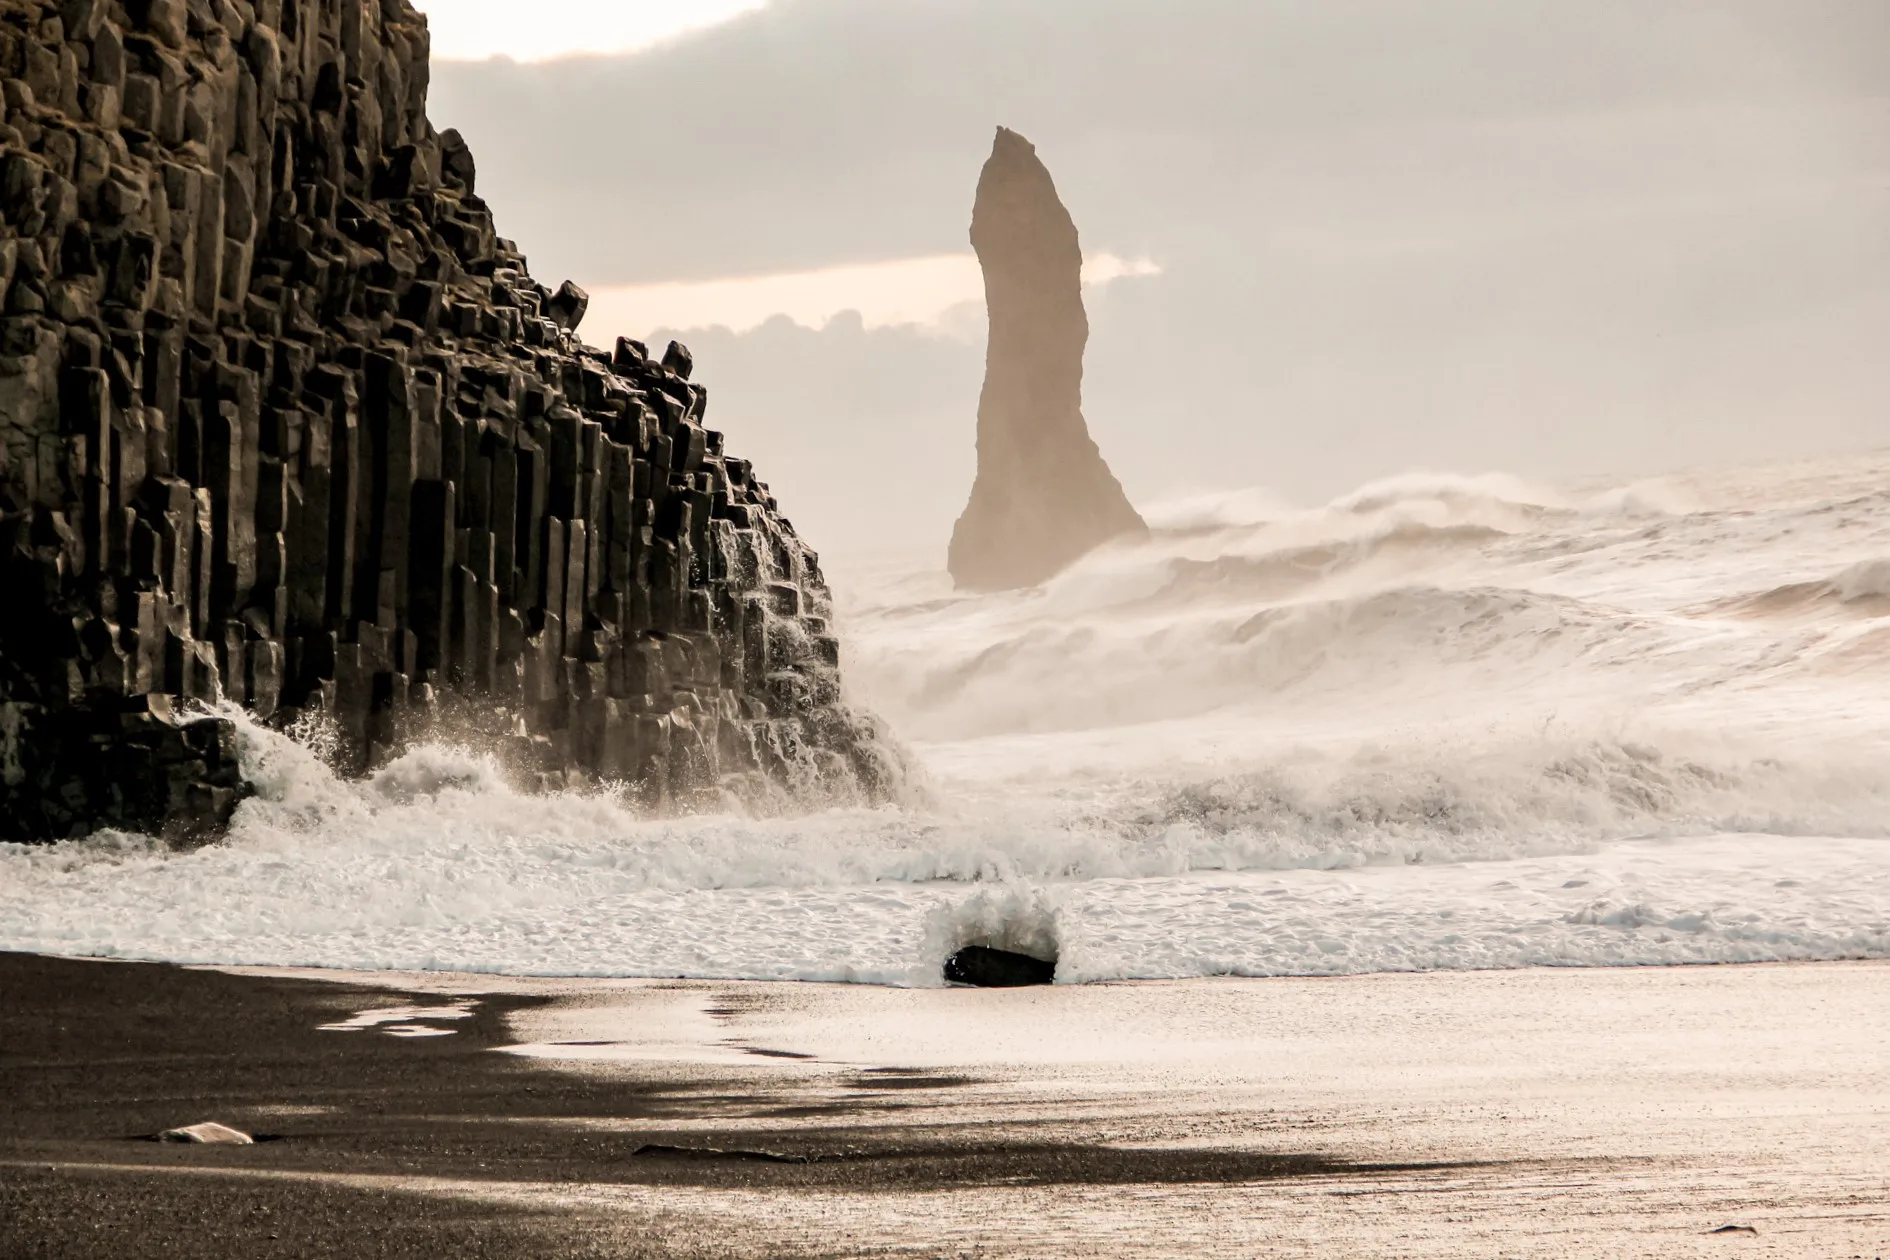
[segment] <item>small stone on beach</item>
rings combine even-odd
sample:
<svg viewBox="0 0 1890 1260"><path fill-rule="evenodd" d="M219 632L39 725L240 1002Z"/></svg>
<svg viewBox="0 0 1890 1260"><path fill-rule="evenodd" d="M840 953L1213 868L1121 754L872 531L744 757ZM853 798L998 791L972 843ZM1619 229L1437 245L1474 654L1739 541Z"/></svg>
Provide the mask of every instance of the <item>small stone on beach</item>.
<svg viewBox="0 0 1890 1260"><path fill-rule="evenodd" d="M234 1145L249 1145L254 1143L252 1136L236 1129L214 1122L202 1122L193 1125L165 1130L158 1135L158 1140L165 1142Z"/></svg>

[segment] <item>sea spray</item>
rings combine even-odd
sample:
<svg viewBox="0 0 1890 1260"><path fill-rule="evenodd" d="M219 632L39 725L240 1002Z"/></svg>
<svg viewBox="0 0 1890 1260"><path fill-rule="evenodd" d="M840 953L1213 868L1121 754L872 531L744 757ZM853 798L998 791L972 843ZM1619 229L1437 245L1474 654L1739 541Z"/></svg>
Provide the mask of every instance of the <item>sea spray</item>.
<svg viewBox="0 0 1890 1260"><path fill-rule="evenodd" d="M897 719L933 785L929 799L891 806L642 814L614 789L526 793L477 745L419 744L360 780L333 773L318 728L283 733L240 719L238 754L255 788L225 841L185 854L127 835L39 848L0 847L0 946L196 962L934 983L954 946L1055 943L1059 979L1890 955L1890 658L1871 585L1890 544L1889 470L1865 459L1782 473L1679 480L1658 512L1640 495L1447 480L1373 487L1320 509L1262 511L1256 494L1217 524L1197 506L1186 538L1155 522L1147 544L1110 548L1037 592L958 598L916 569L848 598L841 634L864 699ZM1784 617L1730 606L1750 593L1823 584L1828 594Z"/></svg>
<svg viewBox="0 0 1890 1260"><path fill-rule="evenodd" d="M950 955L967 946L979 946L1018 954L1055 963L1062 949L1061 890L1015 883L975 889L968 894L941 898L926 917L922 963L936 959L935 966L941 966Z"/></svg>

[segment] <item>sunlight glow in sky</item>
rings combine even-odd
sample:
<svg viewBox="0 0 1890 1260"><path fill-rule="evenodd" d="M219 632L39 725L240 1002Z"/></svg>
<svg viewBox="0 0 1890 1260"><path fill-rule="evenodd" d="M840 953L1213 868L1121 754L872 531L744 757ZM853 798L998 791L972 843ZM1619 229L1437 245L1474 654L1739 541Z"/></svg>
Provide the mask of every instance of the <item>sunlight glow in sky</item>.
<svg viewBox="0 0 1890 1260"><path fill-rule="evenodd" d="M983 304L983 280L975 254L963 252L793 273L592 289L585 335L606 340L617 335L643 336L657 327L686 328L720 325L742 333L781 313L803 326L820 327L841 311L858 310L867 328L901 324L938 325L958 308ZM1106 252L1087 257L1082 274L1087 288L1119 279L1160 274L1160 267L1148 258L1125 259Z"/></svg>
<svg viewBox="0 0 1890 1260"><path fill-rule="evenodd" d="M452 60L481 60L501 55L516 61L540 61L573 54L605 54L635 51L765 6L768 0L415 0L429 19L434 57Z"/></svg>

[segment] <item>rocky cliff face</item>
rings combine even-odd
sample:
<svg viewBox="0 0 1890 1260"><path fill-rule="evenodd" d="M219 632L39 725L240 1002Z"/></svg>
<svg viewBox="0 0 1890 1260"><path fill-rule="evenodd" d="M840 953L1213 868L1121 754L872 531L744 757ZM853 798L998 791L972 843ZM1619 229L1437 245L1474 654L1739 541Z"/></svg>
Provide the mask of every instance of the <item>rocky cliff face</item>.
<svg viewBox="0 0 1890 1260"><path fill-rule="evenodd" d="M1081 381L1088 326L1081 293L1081 254L1077 231L1033 145L1016 133L1001 127L979 181L970 235L984 273L989 321L986 377L979 405L977 474L967 508L955 526L948 566L958 586L976 590L1010 589L1040 583L1106 540L1147 531L1090 437L1081 409Z"/></svg>
<svg viewBox="0 0 1890 1260"><path fill-rule="evenodd" d="M719 788L873 795L892 774L867 723L841 703L827 592L817 564L747 463L724 452L682 346L655 358L632 340L601 353L576 339L586 295L539 285L476 193L474 159L456 133L436 134L427 119L428 31L406 0L8 0L0 20L0 838L54 839L109 825L187 837L215 830L243 795L230 722L191 719L192 702L235 701L267 720L330 723L346 768L361 771L440 720L497 744L520 774L550 788L588 777L622 781L656 807Z"/></svg>

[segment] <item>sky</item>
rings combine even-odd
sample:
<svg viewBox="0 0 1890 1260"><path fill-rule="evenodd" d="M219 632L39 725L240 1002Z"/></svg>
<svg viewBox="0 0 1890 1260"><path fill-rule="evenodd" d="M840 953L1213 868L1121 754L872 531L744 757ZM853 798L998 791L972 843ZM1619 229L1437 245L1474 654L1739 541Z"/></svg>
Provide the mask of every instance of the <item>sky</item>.
<svg viewBox="0 0 1890 1260"><path fill-rule="evenodd" d="M434 123L461 128L479 158L481 190L545 283L574 278L594 294L586 337L678 335L691 345L730 448L753 458L804 532L827 549L879 538L942 544L968 490L983 339L978 276L966 235L978 170L1000 123L1035 141L1083 235L1092 325L1084 406L1102 451L1138 504L1206 490L1258 487L1289 501L1318 502L1376 477L1422 468L1546 478L1640 476L1690 465L1888 446L1890 439L1890 6L1879 0L1151 0L786 0L654 5L541 0L528 31L499 26L489 1L432 0Z"/></svg>
<svg viewBox="0 0 1890 1260"><path fill-rule="evenodd" d="M420 0L416 7L428 14L434 58L476 61L501 56L517 61L540 62L577 54L617 54L639 51L764 6L766 0L536 0L524 7L516 0ZM529 21L519 21L521 8L529 8Z"/></svg>

